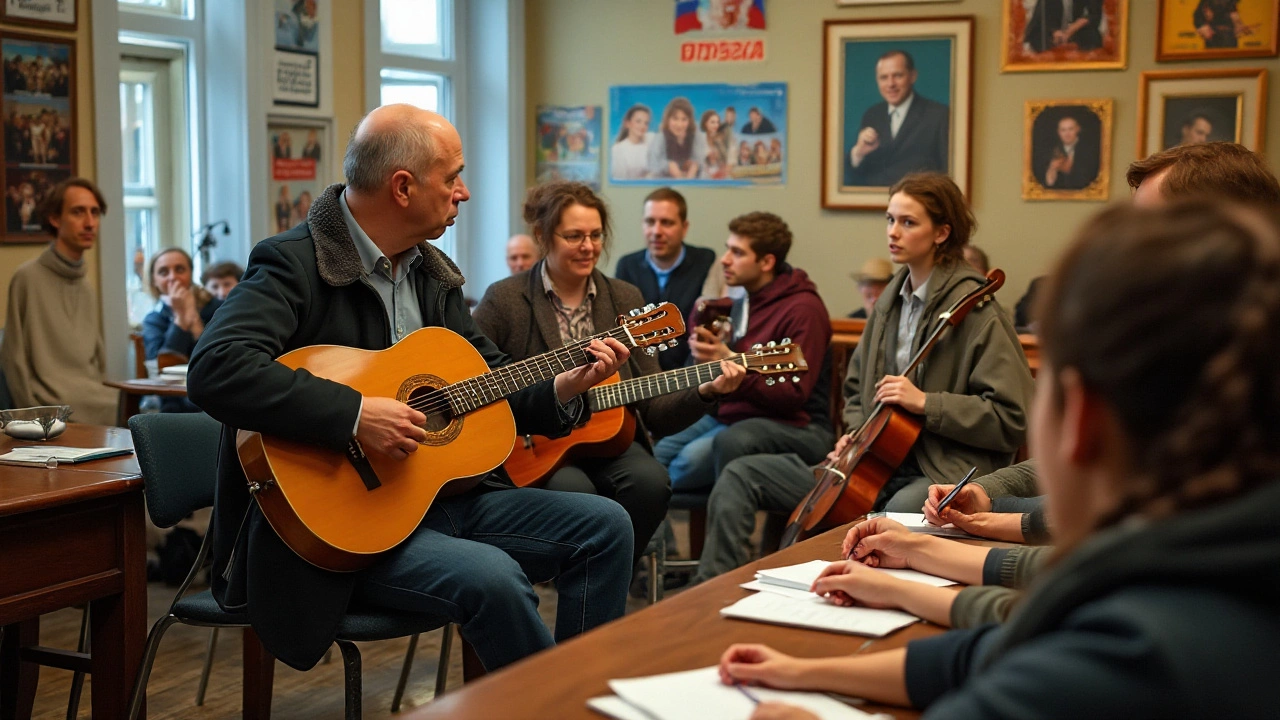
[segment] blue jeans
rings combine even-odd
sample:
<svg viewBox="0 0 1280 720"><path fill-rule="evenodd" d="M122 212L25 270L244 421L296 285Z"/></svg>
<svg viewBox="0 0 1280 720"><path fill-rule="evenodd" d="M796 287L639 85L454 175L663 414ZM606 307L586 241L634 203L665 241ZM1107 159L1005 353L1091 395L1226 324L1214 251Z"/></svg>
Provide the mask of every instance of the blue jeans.
<svg viewBox="0 0 1280 720"><path fill-rule="evenodd" d="M460 625L462 636L471 643L487 671L494 670L623 615L631 573L632 533L629 517L616 502L597 496L525 488L496 490L437 500L417 529L386 558L365 571L356 591L358 600L369 605L434 615ZM554 641L537 612L538 598L531 584L554 579L559 595Z"/></svg>
<svg viewBox="0 0 1280 720"><path fill-rule="evenodd" d="M729 463L744 455L795 453L808 463L817 464L835 443L830 429L814 424L797 428L763 417L749 418L726 426L708 414L682 432L660 440L655 447L655 457L668 468L673 490L685 492L704 490L711 487Z"/></svg>

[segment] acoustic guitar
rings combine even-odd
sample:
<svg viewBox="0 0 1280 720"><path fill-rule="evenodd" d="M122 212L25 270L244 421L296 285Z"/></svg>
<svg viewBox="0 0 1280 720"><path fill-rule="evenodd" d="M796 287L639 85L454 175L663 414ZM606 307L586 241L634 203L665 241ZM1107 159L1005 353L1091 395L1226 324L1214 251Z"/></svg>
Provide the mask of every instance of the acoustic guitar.
<svg viewBox="0 0 1280 720"><path fill-rule="evenodd" d="M280 356L277 363L350 386L365 396L393 397L425 413L427 438L404 460L365 454L355 439L344 453L243 430L237 432L237 451L252 493L273 529L294 552L315 566L332 571L356 571L405 539L420 523L436 497L467 491L509 456L516 436L515 422L506 397L567 370L595 361L585 348L593 338L613 337L629 348L643 348L651 352L672 346L685 329L679 309L669 302L619 317L619 327L492 371L477 350L462 336L441 327L426 327L412 333L388 349L372 351L329 345L303 347Z"/></svg>
<svg viewBox="0 0 1280 720"><path fill-rule="evenodd" d="M518 445L503 466L516 486L540 485L555 472L578 457L614 457L624 452L635 439L636 423L633 411L625 406L647 399L687 389L713 380L722 374L719 360L623 381L615 374L587 392L587 399L593 414L587 422L575 428L569 436L553 439L535 435L524 436L522 445ZM798 375L808 370L801 348L786 338L779 343L757 344L750 351L731 355L727 360L741 365L749 371L771 376L766 383L799 381Z"/></svg>
<svg viewBox="0 0 1280 720"><path fill-rule="evenodd" d="M816 485L793 512L780 542L780 548L786 548L816 528L844 524L870 512L883 486L905 459L918 437L923 425L923 418L894 405L881 402L875 405L862 425L850 434L851 441L848 447L833 464L814 467ZM995 293L1004 283L1005 275L999 268L988 272L986 282L939 315L937 326L900 375L909 376L925 358L948 329L959 324L971 311L992 301Z"/></svg>

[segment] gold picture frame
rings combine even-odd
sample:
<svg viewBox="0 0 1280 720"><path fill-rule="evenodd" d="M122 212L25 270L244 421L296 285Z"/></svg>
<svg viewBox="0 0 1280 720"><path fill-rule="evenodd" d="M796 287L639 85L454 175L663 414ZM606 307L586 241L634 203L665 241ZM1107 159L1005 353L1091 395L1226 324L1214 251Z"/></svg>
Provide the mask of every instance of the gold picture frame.
<svg viewBox="0 0 1280 720"><path fill-rule="evenodd" d="M1140 75L1137 151L1139 159L1182 142L1200 142L1218 140L1237 142L1257 153L1265 152L1265 143L1268 73L1264 67L1175 71L1146 71Z"/></svg>
<svg viewBox="0 0 1280 720"><path fill-rule="evenodd" d="M1129 0L1079 0L1073 5L1075 13L1084 13L1093 8L1101 9L1093 18L1081 17L1082 26L1073 31L1073 38L1060 43L1049 28L1057 18L1044 19L1050 8L1049 0L1038 0L1029 13L1021 0L1002 0L1001 27L1001 72L1034 72L1075 70L1124 70L1127 66L1129 19Z"/></svg>
<svg viewBox="0 0 1280 720"><path fill-rule="evenodd" d="M1109 198L1111 171L1111 138L1113 130L1114 100L1110 98L1033 100L1025 102L1022 198L1029 200L1105 201Z"/></svg>
<svg viewBox="0 0 1280 720"><path fill-rule="evenodd" d="M1156 59L1160 62L1186 60L1234 59L1266 57L1276 57L1280 48L1280 0L1240 0L1235 5L1234 17L1218 17L1216 22L1212 13L1206 15L1203 0L1159 0Z"/></svg>

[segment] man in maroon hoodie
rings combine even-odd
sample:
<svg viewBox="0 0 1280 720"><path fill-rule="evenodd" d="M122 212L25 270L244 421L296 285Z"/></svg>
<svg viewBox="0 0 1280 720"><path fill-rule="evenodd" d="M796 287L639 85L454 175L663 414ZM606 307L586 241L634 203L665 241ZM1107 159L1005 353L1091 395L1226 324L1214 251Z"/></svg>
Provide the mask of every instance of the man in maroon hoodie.
<svg viewBox="0 0 1280 720"><path fill-rule="evenodd" d="M748 295L734 302L731 312L732 328L724 340L705 328L695 326L698 318L691 317L689 343L694 362L701 363L721 359L759 344L787 339L800 346L811 370L794 383L789 375L782 381L753 374L747 376L738 390L723 396L717 408L685 430L657 442L654 455L669 470L674 491L709 490L725 465L737 457L759 453L794 453L814 464L823 458L833 442L828 406L825 360L832 333L828 312L808 274L785 263L793 237L784 220L768 212L752 212L731 220L722 265L727 285L744 287Z"/></svg>

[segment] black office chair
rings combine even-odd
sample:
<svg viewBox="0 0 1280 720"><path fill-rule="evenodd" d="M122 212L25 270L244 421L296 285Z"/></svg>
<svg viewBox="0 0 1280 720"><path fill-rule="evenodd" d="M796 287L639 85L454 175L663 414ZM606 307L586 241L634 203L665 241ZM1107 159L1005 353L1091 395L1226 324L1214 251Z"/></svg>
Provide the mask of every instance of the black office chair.
<svg viewBox="0 0 1280 720"><path fill-rule="evenodd" d="M136 415L128 420L135 448L144 479L148 514L159 528L172 527L195 511L213 505L218 448L222 426L205 414L159 414ZM340 624L336 641L342 653L345 669L346 717L353 720L361 717L362 690L359 651L354 642L385 640L414 635L448 625L445 620L422 615L378 610L351 611ZM201 571L208 551L212 528L202 544L193 567L178 590L168 612L152 626L130 704L129 720L137 719L160 640L174 622L210 628L250 626L246 614L226 612L220 608L208 589L186 596L187 589ZM438 678L448 673L448 643L442 645Z"/></svg>

